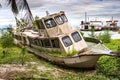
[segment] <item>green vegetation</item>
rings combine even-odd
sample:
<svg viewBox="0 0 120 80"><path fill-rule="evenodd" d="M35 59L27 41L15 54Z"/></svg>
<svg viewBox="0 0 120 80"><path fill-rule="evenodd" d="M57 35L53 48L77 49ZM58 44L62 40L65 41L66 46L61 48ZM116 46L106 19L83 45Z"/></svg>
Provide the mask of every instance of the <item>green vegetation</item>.
<svg viewBox="0 0 120 80"><path fill-rule="evenodd" d="M109 30L106 30L103 34L99 34L98 37L98 39L102 41L104 43L110 43L111 39L110 40L111 37L109 33Z"/></svg>
<svg viewBox="0 0 120 80"><path fill-rule="evenodd" d="M25 62L27 63L23 63L28 65L26 67L31 70L26 72L25 70L25 72L19 71L21 72L16 72L16 76L14 72L14 76L11 78L13 78L17 80L29 79L38 80L57 80L55 79L60 80L118 80L120 79L118 75L120 70L119 69L118 71L119 67L117 64L117 59L115 58L110 57L106 56L101 57L97 64L96 71L95 70L91 71L92 70L86 71L88 70L82 71L79 69L75 69L75 70L70 68L68 69L64 69L52 64L48 62L46 62L43 60L39 59L35 56L26 52L25 57ZM22 49L15 46L12 46L9 52L10 53L5 56L7 57L1 57L3 56L2 52L2 48L0 46L0 58L1 56L0 64L21 64L21 59L20 57L24 54L21 52L24 52L24 48L22 51ZM111 43L106 43L105 45L109 46L115 41L120 41L118 40L112 40ZM31 61L37 63L35 64L31 64L27 62L31 62ZM117 47L115 44L114 46L116 46L116 49L113 49L117 51ZM38 69L38 67L41 67L41 69ZM120 45L120 44L116 43L118 45ZM114 45L110 46L112 47Z"/></svg>
<svg viewBox="0 0 120 80"><path fill-rule="evenodd" d="M104 33L103 34L99 33L99 35L96 35L94 29L91 29L90 33L91 32L89 35L90 38L94 38L99 40L103 42L104 43L110 43L111 39L110 40L111 37L109 33L109 30L104 31ZM95 41L96 41L96 40L95 39Z"/></svg>
<svg viewBox="0 0 120 80"><path fill-rule="evenodd" d="M95 38L89 37L84 37L85 41L89 42L98 43L101 41Z"/></svg>
<svg viewBox="0 0 120 80"><path fill-rule="evenodd" d="M120 39L115 39L117 40L111 40L111 42L109 43L105 43L106 47L107 47L111 50L116 51L114 52L118 51L118 47L120 46Z"/></svg>
<svg viewBox="0 0 120 80"><path fill-rule="evenodd" d="M7 32L5 32L1 31L2 36L0 40L0 44L3 49L2 51L3 55L4 58L8 52L10 48L13 44L13 39L12 30L13 29L9 28L8 27Z"/></svg>
<svg viewBox="0 0 120 80"><path fill-rule="evenodd" d="M24 54L20 52L22 52L21 48L14 46L13 46L9 49L8 54L7 53L5 57L3 57L4 55L2 53L3 48L1 46L0 49L0 64L21 64L22 63L21 60L21 56ZM26 53L25 56L25 58L24 58L26 62L30 62L35 60L36 59L34 55Z"/></svg>
<svg viewBox="0 0 120 80"><path fill-rule="evenodd" d="M88 35L92 38L96 38L95 31L93 28L89 31L92 32Z"/></svg>
<svg viewBox="0 0 120 80"><path fill-rule="evenodd" d="M101 73L107 76L109 76L116 77L120 79L119 74L120 76L120 59L118 58L111 57L107 56L104 56L100 58L97 65L97 69L98 73ZM106 46L113 51L118 52L120 52L119 50L120 50L119 46L120 44L120 39L116 40L118 39L114 40L110 40L112 41L109 43L105 43Z"/></svg>
<svg viewBox="0 0 120 80"><path fill-rule="evenodd" d="M8 46L8 52L4 57L3 51L4 47L0 43L0 65L4 65L8 64L12 65L13 64L20 65L22 64L23 66L21 68L25 67L25 71L19 71L8 73L8 74L5 79L7 78L11 79L22 80L30 80L28 79L35 80L118 80L120 79L119 74L120 76L120 59L112 58L114 57L105 56L101 57L98 62L96 68L96 70L84 70L84 71L80 69L74 69L61 67L54 65L49 62L43 61L45 60L40 59L32 54L28 53L26 50L26 48L22 48L22 49L12 44L9 48ZM104 43L107 47L116 52L120 52L120 46L119 48L120 43L120 39L116 40L111 40L110 43ZM77 52L74 49L72 53L71 51L67 56L73 55L73 54ZM56 52L52 51L47 51L47 53L55 54L56 56ZM40 52L43 52L47 50L39 49ZM7 77L11 75L13 77ZM2 44L2 40L0 40L0 41ZM90 38L87 40L91 40ZM62 54L60 53L60 55L64 55ZM97 41L96 38L95 40ZM2 37L1 39L3 39ZM1 78L1 74L0 76Z"/></svg>
<svg viewBox="0 0 120 80"><path fill-rule="evenodd" d="M68 51L68 53L61 52L57 51L53 51L52 49L52 51L50 50L44 49L40 47L38 47L37 50L41 52L43 52L47 54L51 54L55 56L62 56L60 57L70 56L77 55L75 54L79 52L77 51L73 48L73 50L72 51ZM83 50L82 49L82 51L83 51Z"/></svg>

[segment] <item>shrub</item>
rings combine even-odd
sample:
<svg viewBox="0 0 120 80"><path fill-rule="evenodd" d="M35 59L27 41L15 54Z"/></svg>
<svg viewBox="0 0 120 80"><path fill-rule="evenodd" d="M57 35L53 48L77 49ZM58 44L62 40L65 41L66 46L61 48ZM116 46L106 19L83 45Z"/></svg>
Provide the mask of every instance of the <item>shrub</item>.
<svg viewBox="0 0 120 80"><path fill-rule="evenodd" d="M91 38L95 38L96 37L95 32L95 30L93 28L89 31L92 33L88 34Z"/></svg>
<svg viewBox="0 0 120 80"><path fill-rule="evenodd" d="M80 32L83 37L84 35L84 34L81 30Z"/></svg>
<svg viewBox="0 0 120 80"><path fill-rule="evenodd" d="M10 53L8 52L10 47L13 46L13 37L11 29L12 30L11 28L8 28L7 32L3 32L5 31L1 32L2 34L2 36L0 40L1 46L3 48L2 52L4 56L4 58L7 53Z"/></svg>
<svg viewBox="0 0 120 80"><path fill-rule="evenodd" d="M106 56L102 56L104 57L101 57L97 64L97 72L103 73L104 74L108 76L112 75L113 76L117 76L117 72L118 68L117 59L112 57Z"/></svg>
<svg viewBox="0 0 120 80"><path fill-rule="evenodd" d="M109 30L106 30L103 34L99 34L99 35L100 36L96 37L104 43L110 43L111 37L109 33Z"/></svg>
<svg viewBox="0 0 120 80"><path fill-rule="evenodd" d="M99 43L101 41L95 38L85 37L84 37L85 41L90 42Z"/></svg>

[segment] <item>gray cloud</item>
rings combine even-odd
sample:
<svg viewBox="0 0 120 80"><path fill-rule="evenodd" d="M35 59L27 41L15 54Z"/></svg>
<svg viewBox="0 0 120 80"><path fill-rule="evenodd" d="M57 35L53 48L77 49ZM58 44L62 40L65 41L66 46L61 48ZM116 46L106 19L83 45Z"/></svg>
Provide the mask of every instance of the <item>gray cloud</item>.
<svg viewBox="0 0 120 80"><path fill-rule="evenodd" d="M65 11L68 17L71 21L72 22L73 22L72 20L80 22L80 20L83 20L84 16L84 14L86 11L89 17L93 16L91 17L98 16L104 16L102 17L109 16L120 16L119 13L120 15L120 0L27 0L33 14L35 16L37 15L41 17L45 16L45 11L49 11L51 13L62 11ZM2 14L1 12L0 14L8 16L7 15L7 13ZM119 17L118 18L119 20Z"/></svg>

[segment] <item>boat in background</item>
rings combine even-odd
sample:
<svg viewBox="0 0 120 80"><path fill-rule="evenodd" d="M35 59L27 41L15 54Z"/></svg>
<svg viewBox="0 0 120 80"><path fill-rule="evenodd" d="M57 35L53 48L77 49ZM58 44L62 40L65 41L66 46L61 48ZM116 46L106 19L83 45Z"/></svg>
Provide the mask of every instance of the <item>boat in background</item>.
<svg viewBox="0 0 120 80"><path fill-rule="evenodd" d="M115 31L119 30L119 28L117 24L118 22L118 20L112 20L114 19L107 21L106 20L106 24L103 29L104 30L108 29L111 30Z"/></svg>
<svg viewBox="0 0 120 80"><path fill-rule="evenodd" d="M101 31L103 27L103 25L102 21L91 21L84 23L85 22L81 22L81 29L79 30L86 31L91 31L89 30L94 29L96 31Z"/></svg>
<svg viewBox="0 0 120 80"><path fill-rule="evenodd" d="M46 16L40 19L36 20L37 26L37 30L32 29L28 28L23 29L17 28L19 29L14 30L14 43L22 47L26 47L28 51L29 51L40 57L57 64L59 65L76 68L94 68L96 64L98 59L103 55L114 56L116 57L118 55L111 53L112 51L110 50L102 44L99 40L91 38L83 38L83 37L79 31L80 30L72 29L72 28L69 24L68 20L64 12L62 10L61 12L49 15ZM51 53L49 52L54 52L57 54ZM61 56L64 55L66 56ZM73 53L74 51L74 55Z"/></svg>

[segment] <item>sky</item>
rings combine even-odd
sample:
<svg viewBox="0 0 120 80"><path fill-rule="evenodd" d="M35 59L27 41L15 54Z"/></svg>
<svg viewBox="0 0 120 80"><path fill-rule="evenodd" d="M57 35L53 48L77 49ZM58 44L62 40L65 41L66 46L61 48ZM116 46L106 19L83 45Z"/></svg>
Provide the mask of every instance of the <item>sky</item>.
<svg viewBox="0 0 120 80"><path fill-rule="evenodd" d="M87 19L88 21L93 20L100 20L104 22L104 26L105 25L105 21L107 20L111 20L111 19L113 15L113 19L118 20L119 20L119 24L118 24L120 27L120 0L27 0L33 15L35 17L36 15L40 17L40 18L45 16L46 14L46 12L47 10L50 14L55 13L62 11L65 11L66 15L67 16L70 23L73 27L79 27L82 20L83 22L85 17L85 11L87 14ZM10 9L9 7L5 7L4 5L6 5L4 1L6 0L0 0L0 4L1 2L3 6L0 10L0 26L5 25L11 24L15 25L15 20L13 14ZM23 15L21 14L18 16L23 17Z"/></svg>

